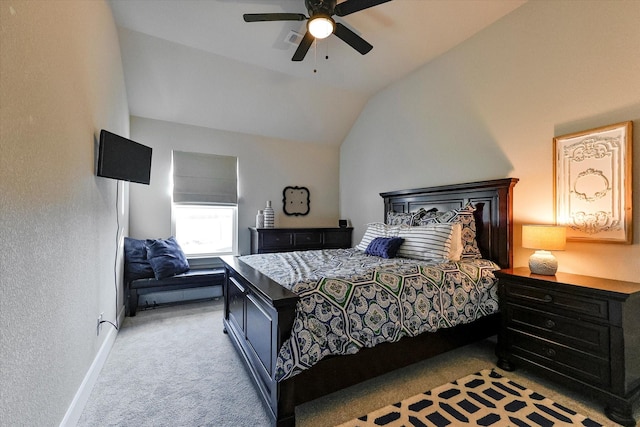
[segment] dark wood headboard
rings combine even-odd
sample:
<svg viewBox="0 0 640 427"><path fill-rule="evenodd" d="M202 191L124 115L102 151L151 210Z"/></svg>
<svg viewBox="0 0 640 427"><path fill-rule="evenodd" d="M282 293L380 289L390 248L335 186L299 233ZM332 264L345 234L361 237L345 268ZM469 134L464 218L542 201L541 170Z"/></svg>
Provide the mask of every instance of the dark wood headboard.
<svg viewBox="0 0 640 427"><path fill-rule="evenodd" d="M470 202L476 209L475 214L477 239L478 245L484 258L491 259L503 268L509 268L513 266L513 188L518 181L517 177L504 179L404 190L380 193L384 200L384 217L386 222L387 212L414 212L421 208L428 210L432 208L442 211L461 208Z"/></svg>

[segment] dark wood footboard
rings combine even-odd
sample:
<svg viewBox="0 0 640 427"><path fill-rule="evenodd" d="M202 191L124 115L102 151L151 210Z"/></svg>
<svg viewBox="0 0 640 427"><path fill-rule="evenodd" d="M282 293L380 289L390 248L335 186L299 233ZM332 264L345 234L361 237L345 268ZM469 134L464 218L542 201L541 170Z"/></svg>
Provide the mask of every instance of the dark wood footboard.
<svg viewBox="0 0 640 427"><path fill-rule="evenodd" d="M295 426L294 409L296 403L290 403L291 398L285 399L281 390L282 385L274 380L277 355L282 344L289 336L293 324L298 296L284 288L236 258L230 256L221 258L225 266L224 298L225 302L224 329L243 358L263 400L266 404L275 425L282 426Z"/></svg>
<svg viewBox="0 0 640 427"><path fill-rule="evenodd" d="M421 335L412 338L406 337L395 343L384 343L372 348L366 348L353 355L327 357L312 367L289 379L279 382L274 380L277 356L282 343L289 337L294 320L298 296L233 256L221 257L225 267L224 297L225 301L224 328L244 361L273 420L273 425L280 427L295 425L295 406L346 387L496 334L499 326L499 315L486 316L472 323ZM407 211L434 206L441 208L457 208L471 202L477 207L478 242L484 256L495 261L503 268L510 267L512 256L512 190L518 179L509 179L384 193L385 210Z"/></svg>

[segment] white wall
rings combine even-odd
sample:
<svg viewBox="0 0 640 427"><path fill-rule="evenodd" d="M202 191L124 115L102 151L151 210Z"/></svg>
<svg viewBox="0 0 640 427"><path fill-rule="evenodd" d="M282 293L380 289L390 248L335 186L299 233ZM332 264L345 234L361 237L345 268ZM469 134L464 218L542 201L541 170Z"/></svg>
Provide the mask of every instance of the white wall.
<svg viewBox="0 0 640 427"><path fill-rule="evenodd" d="M239 214L239 252L245 254L250 252L250 241L248 227L255 226L255 217L258 210L264 208L267 200L271 200L276 213L275 218L276 227L338 226L339 148L325 145L294 142L149 119L131 117L131 138L153 148L151 182L150 186L131 184L131 201L130 224L131 236L138 238L163 238L171 235L171 205L170 182L171 150L178 150L234 156L238 156L239 192L238 208ZM310 192L310 213L305 216L288 216L283 213L282 206L283 189L287 186L306 186Z"/></svg>
<svg viewBox="0 0 640 427"><path fill-rule="evenodd" d="M280 72L247 63L213 53L205 36L200 49L119 27L123 61L126 71L126 83L131 113L137 116L159 120L300 142L338 145L343 140L368 97L360 91L325 85L323 79L334 74L325 67L336 66L337 62L323 61L321 72L312 74L313 60L298 64L297 70L306 70L304 78L293 78ZM234 38L254 39L249 32L235 34L231 29L218 27L219 37L227 45L242 49ZM203 17L210 13L220 13L216 8L227 10L218 0L195 2ZM284 52L286 57L282 57L280 63L289 64L291 52L285 47L283 52L259 48L261 54L275 55ZM130 7L140 14L145 14L146 2L126 6L119 2L113 5L115 10ZM198 24L192 23L194 30L193 35L184 34L177 36L190 45L200 32ZM174 0L166 7L170 10L179 2ZM208 25L216 27L216 18L212 17ZM166 20L161 19L157 25L165 25ZM156 33L153 28L147 28L150 34ZM330 107L314 108L316 104ZM231 14L224 19L234 19ZM220 41L209 40L214 45ZM176 21L184 19L176 15ZM240 11L235 18L240 19ZM123 16L121 21L128 22Z"/></svg>
<svg viewBox="0 0 640 427"><path fill-rule="evenodd" d="M341 216L351 219L355 227L354 242L360 241L366 223L383 220L383 204L378 192L506 177L521 178L515 189L515 266L526 266L531 251L520 247L521 223L552 223L554 219L552 137L629 120L634 121L634 245L569 243L566 251L556 253L562 271L633 281L640 279L640 81L640 3L635 1L565 1L543 2L531 1L467 41L376 95L368 104L341 147L340 184Z"/></svg>
<svg viewBox="0 0 640 427"><path fill-rule="evenodd" d="M105 326L100 336L96 336L97 315L102 311L106 320L115 321L116 311L114 268L116 249L116 181L96 177L94 171L95 144L99 129L105 128L126 136L129 129L126 96L116 29L108 5L102 1L35 1L3 0L0 10L0 94L0 426L47 426L60 424L103 343L113 328ZM121 209L121 224L128 222Z"/></svg>

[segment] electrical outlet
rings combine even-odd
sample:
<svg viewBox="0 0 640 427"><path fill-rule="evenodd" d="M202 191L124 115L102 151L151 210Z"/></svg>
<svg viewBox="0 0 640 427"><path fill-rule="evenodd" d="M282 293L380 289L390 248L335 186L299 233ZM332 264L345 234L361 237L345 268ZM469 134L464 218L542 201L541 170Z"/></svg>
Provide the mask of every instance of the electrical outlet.
<svg viewBox="0 0 640 427"><path fill-rule="evenodd" d="M103 313L100 313L100 314L97 319L97 326L96 328L97 334L98 337L102 328Z"/></svg>

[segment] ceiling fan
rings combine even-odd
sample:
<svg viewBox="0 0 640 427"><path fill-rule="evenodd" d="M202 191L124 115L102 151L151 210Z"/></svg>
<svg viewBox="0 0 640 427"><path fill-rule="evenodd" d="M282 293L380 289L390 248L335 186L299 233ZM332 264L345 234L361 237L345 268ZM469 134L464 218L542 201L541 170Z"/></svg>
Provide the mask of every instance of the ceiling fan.
<svg viewBox="0 0 640 427"><path fill-rule="evenodd" d="M283 21L300 21L307 20L307 30L291 60L294 61L302 61L315 39L322 39L334 34L339 38L363 55L369 52L374 47L344 25L334 20L332 16L342 17L392 0L347 0L337 5L337 0L303 0L310 16L308 17L303 14L291 13L277 13L243 14L244 22Z"/></svg>

